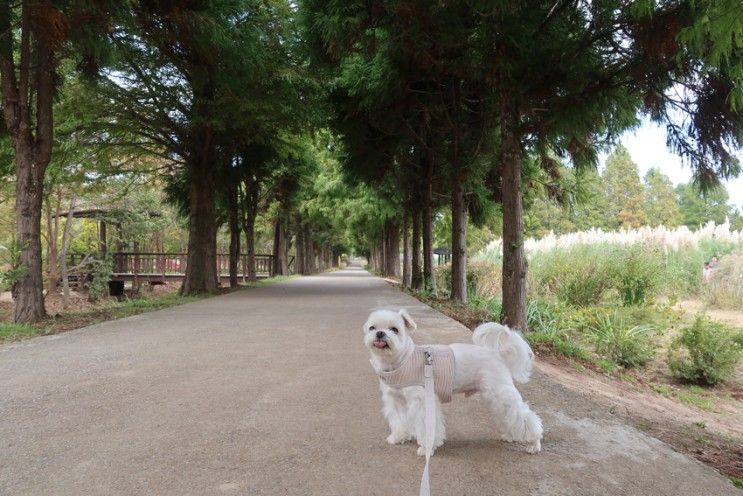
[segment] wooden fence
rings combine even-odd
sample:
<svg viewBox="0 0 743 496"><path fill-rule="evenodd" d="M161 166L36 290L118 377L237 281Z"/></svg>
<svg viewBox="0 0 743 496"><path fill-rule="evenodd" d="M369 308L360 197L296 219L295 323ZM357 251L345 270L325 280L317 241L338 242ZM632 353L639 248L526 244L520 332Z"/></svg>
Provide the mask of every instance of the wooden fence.
<svg viewBox="0 0 743 496"><path fill-rule="evenodd" d="M112 254L114 278L124 278L131 276L173 278L185 275L187 259L187 253L168 253L146 252L138 253L118 252ZM255 272L258 277L271 277L273 273L273 255L261 254L255 254ZM217 270L220 277L229 277L229 254L217 254ZM238 278L247 279L247 255L241 255L238 260ZM76 266L89 256L77 254L71 254L69 258L69 266Z"/></svg>

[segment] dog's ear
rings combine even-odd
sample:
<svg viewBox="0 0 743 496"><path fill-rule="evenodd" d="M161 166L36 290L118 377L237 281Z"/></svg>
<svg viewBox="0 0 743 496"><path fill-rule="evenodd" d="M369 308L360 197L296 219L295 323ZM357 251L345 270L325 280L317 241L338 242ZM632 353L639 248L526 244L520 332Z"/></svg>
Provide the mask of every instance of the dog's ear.
<svg viewBox="0 0 743 496"><path fill-rule="evenodd" d="M410 332L414 331L418 328L415 322L409 314L405 309L401 309L399 312L400 315L403 319L405 323L406 329Z"/></svg>

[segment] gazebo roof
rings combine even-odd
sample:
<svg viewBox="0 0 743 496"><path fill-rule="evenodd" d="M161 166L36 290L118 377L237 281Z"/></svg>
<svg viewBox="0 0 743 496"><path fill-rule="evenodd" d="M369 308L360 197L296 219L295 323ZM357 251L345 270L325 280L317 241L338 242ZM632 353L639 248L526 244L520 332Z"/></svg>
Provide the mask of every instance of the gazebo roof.
<svg viewBox="0 0 743 496"><path fill-rule="evenodd" d="M109 214L113 211L109 210L97 208L89 208L91 209L75 210L72 213L72 218L99 218ZM152 211L148 211L147 214L151 217L160 217L163 215L161 213ZM65 212L62 212L55 217L66 217L69 215L69 211Z"/></svg>

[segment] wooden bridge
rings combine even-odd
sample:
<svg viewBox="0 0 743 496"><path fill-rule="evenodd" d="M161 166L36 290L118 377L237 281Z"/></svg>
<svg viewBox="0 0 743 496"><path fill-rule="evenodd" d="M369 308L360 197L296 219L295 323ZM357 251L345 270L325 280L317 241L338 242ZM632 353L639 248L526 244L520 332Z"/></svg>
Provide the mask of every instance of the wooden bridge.
<svg viewBox="0 0 743 496"><path fill-rule="evenodd" d="M140 253L118 252L112 254L113 268L112 281L131 281L146 282L152 284L162 284L168 281L179 281L184 278L187 259L187 253L168 253L146 252ZM265 278L273 276L273 255L261 254L255 254L255 273L258 278ZM217 271L222 281L226 283L229 279L229 254L217 254ZM241 255L238 259L238 278L244 282L248 280L247 255ZM70 266L81 265L87 259L91 259L91 255L70 254Z"/></svg>

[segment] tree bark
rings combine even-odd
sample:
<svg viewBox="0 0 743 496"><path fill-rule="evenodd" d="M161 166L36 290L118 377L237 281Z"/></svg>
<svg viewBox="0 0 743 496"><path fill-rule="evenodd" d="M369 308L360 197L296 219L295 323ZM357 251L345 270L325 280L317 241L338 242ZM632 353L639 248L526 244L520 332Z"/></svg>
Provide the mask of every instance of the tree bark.
<svg viewBox="0 0 743 496"><path fill-rule="evenodd" d="M452 267L451 272L452 276L451 299L465 303L468 301L467 288L467 261L466 244L467 210L465 200L463 179L459 173L455 173L453 178L452 193Z"/></svg>
<svg viewBox="0 0 743 496"><path fill-rule="evenodd" d="M433 162L429 161L427 172L425 193L424 198L422 227L423 243L423 280L424 288L435 295L437 291L436 283L435 270L433 263L433 200L432 195L433 181L432 177L433 169Z"/></svg>
<svg viewBox="0 0 743 496"><path fill-rule="evenodd" d="M273 259L273 264L272 275L288 275L288 267L286 253L287 249L286 242L286 235L283 221L281 217L277 216L274 223Z"/></svg>
<svg viewBox="0 0 743 496"><path fill-rule="evenodd" d="M246 238L246 253L247 275L249 281L257 281L255 257L255 222L258 211L259 187L257 179L250 174L245 180L245 191L242 199L243 221L243 228Z"/></svg>
<svg viewBox="0 0 743 496"><path fill-rule="evenodd" d="M236 186L232 185L229 188L229 211L228 215L229 219L230 241L229 250L229 273L230 287L234 288L238 287L238 266L240 258L240 231L238 205L238 191Z"/></svg>
<svg viewBox="0 0 743 496"><path fill-rule="evenodd" d="M304 230L303 239L305 243L304 254L304 275L310 275L316 272L315 258L315 252L310 225L306 223L303 227Z"/></svg>
<svg viewBox="0 0 743 496"><path fill-rule="evenodd" d="M210 154L206 150L211 148L211 132L203 137L205 148L204 153L199 155L193 154L186 158L190 173L189 200L189 235L187 261L185 277L181 287L181 294L208 293L214 293L217 289L216 254L216 211L214 193L215 186L213 176L207 165Z"/></svg>
<svg viewBox="0 0 743 496"><path fill-rule="evenodd" d="M42 319L47 315L44 307L41 235L41 217L43 206L43 183L45 172L50 160L53 140L53 101L56 77L56 61L51 46L43 41L44 36L32 35L33 25L30 21L30 2L24 0L21 4L21 22L18 73L16 73L14 38L16 31L11 24L12 10L11 2L0 2L0 92L2 96L3 117L15 152L16 176L16 237L20 252L19 263L25 270L13 286L12 291L15 302L14 319L20 323L31 323ZM41 6L55 9L49 0L36 2ZM32 71L32 59L35 64ZM30 119L35 113L35 120Z"/></svg>
<svg viewBox="0 0 743 496"><path fill-rule="evenodd" d="M422 215L422 211L419 209L414 209L412 215L411 265L411 288L416 291L421 289L423 281L423 276L421 270L420 252Z"/></svg>
<svg viewBox="0 0 743 496"><path fill-rule="evenodd" d="M61 265L63 289L63 298L62 303L63 309L67 309L69 305L69 278L67 258L67 254L70 242L71 232L76 198L73 196L70 202L70 205L64 228L61 255ZM78 288L80 284L80 281L78 281Z"/></svg>
<svg viewBox="0 0 743 496"><path fill-rule="evenodd" d="M61 212L61 191L58 195L54 195L54 210L49 202L47 210L47 270L48 274L47 281L48 292L55 292L58 286L59 276L58 234L59 230L59 216ZM48 197L48 201L52 202L52 197Z"/></svg>
<svg viewBox="0 0 743 496"><path fill-rule="evenodd" d="M527 264L523 243L523 215L521 169L521 145L517 129L518 115L517 108L510 95L504 93L501 97L501 140L503 223L503 268L502 291L503 297L502 322L512 328L527 332L526 295L526 287Z"/></svg>
<svg viewBox="0 0 743 496"><path fill-rule="evenodd" d="M304 238L304 234L305 232L299 220L297 220L296 239L295 243L296 247L295 266L295 273L300 274L305 274L306 271L305 266L305 250L306 244Z"/></svg>
<svg viewBox="0 0 743 496"><path fill-rule="evenodd" d="M406 211L403 216L403 262L402 279L403 287L410 288L411 284L410 248L409 247L410 236L409 231L409 221L410 217Z"/></svg>
<svg viewBox="0 0 743 496"><path fill-rule="evenodd" d="M396 278L400 276L400 265L399 246L400 242L399 235L399 227L396 221L392 220L387 220L385 223L385 241L384 245L385 253L385 267L384 271L386 276Z"/></svg>

